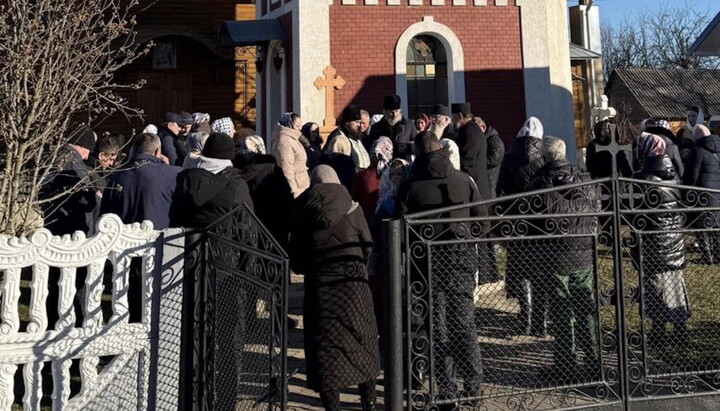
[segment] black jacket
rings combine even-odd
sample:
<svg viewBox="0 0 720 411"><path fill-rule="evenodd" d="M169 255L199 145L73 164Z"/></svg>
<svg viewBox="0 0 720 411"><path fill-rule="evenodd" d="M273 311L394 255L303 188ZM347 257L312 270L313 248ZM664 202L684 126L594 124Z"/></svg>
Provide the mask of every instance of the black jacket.
<svg viewBox="0 0 720 411"><path fill-rule="evenodd" d="M678 178L682 179L684 175L684 164L678 146L674 143L675 136L668 130L662 127L651 127L645 130L648 133L660 136L666 144L666 154L671 160L671 162L677 173ZM635 158L633 164L633 170L643 170L642 159ZM632 143L635 150L637 139Z"/></svg>
<svg viewBox="0 0 720 411"><path fill-rule="evenodd" d="M96 209L98 202L96 191L88 169L78 152L70 146L66 146L57 156L64 163L62 169L50 174L48 180L44 182L39 195L40 200L55 198L42 205L45 227L55 235L71 234L78 230L88 235L94 234Z"/></svg>
<svg viewBox="0 0 720 411"><path fill-rule="evenodd" d="M178 136L171 131L165 126L159 126L157 135L160 139L161 143L161 153L168 158L169 164L174 165L178 162L178 154L176 146L176 141Z"/></svg>
<svg viewBox="0 0 720 411"><path fill-rule="evenodd" d="M640 258L642 254L642 274L651 275L681 269L685 266L685 254L683 233L676 232L683 228L684 216L680 213L669 213L650 213L639 215L632 220L632 225L644 231L665 231L661 234L643 234L641 240L633 230L633 264L636 268L640 267ZM635 204L634 208L639 208L671 210L679 208L682 193L680 189L646 184L640 186L644 196L640 204ZM633 178L650 182L658 182L676 184L680 182L672 161L668 155L645 158L643 169L635 174ZM642 243L642 251L638 245Z"/></svg>
<svg viewBox="0 0 720 411"><path fill-rule="evenodd" d="M247 184L243 179L239 171L232 167L228 167L216 175L204 169L187 169L180 172L177 178L177 185L170 211L170 227L204 228L211 225L240 205L245 204L253 211L253 205Z"/></svg>
<svg viewBox="0 0 720 411"><path fill-rule="evenodd" d="M712 189L720 189L720 137L716 135L712 135L699 139L696 143L695 148L688 158L688 166L685 172L684 181L686 185ZM696 225L705 228L712 228L720 226L720 212L708 212L700 214L696 220ZM720 208L720 194L716 193L704 193L698 203L708 207Z"/></svg>
<svg viewBox="0 0 720 411"><path fill-rule="evenodd" d="M384 136L389 137L393 142L393 158L401 158L411 162L413 151L413 142L417 132L413 124L408 124L407 120L403 117L400 121L391 127L385 118L384 118L372 126L369 142L371 146L379 137Z"/></svg>
<svg viewBox="0 0 720 411"><path fill-rule="evenodd" d="M169 224L169 212L177 181L177 175L183 170L179 167L166 165L156 158L146 154L137 155L128 165L129 169L117 172L112 178L108 188L104 191L101 210L101 214L112 213L119 215L125 224L137 223L147 220L152 221L154 228L160 230L167 228Z"/></svg>
<svg viewBox="0 0 720 411"><path fill-rule="evenodd" d="M331 154L324 154L320 163L330 166L337 174L342 185L346 187L348 191L352 191L352 185L354 177L356 173L356 165L352 158L343 154L337 153Z"/></svg>
<svg viewBox="0 0 720 411"><path fill-rule="evenodd" d="M491 198L489 186L488 167L487 163L488 155L487 138L478 125L474 121L470 121L458 129L457 142L459 149L461 170L469 174L477 184L480 194L483 199L487 199Z"/></svg>
<svg viewBox="0 0 720 411"><path fill-rule="evenodd" d="M530 137L517 137L513 143L510 149L503 160L498 181L497 192L498 196L515 194L528 191L531 180L544 163L540 151L541 139Z"/></svg>
<svg viewBox="0 0 720 411"><path fill-rule="evenodd" d="M598 179L612 176L612 154L607 151L598 151L598 147L602 146L606 146L610 143L602 142L596 138L589 142L586 150L586 167L592 178ZM633 173L632 162L632 152L628 150L616 154L616 159L618 170L619 177L631 177Z"/></svg>
<svg viewBox="0 0 720 411"><path fill-rule="evenodd" d="M490 126L487 126L485 133L487 140L487 163L489 187L491 197L495 197L496 193L498 180L501 166L505 153L505 146L497 130Z"/></svg>
<svg viewBox="0 0 720 411"><path fill-rule="evenodd" d="M277 165L274 156L268 155L247 153L237 155L233 161L234 166L239 170L241 176L247 183L257 217L270 232L285 250L287 250L292 219L292 212L293 196L288 183L281 170Z"/></svg>
<svg viewBox="0 0 720 411"><path fill-rule="evenodd" d="M542 214L568 214L576 216L533 221L533 226L537 228L535 234L548 236L547 240L537 243L541 250L539 254L543 256L544 263L538 266L549 274L566 273L591 266L594 260L593 241L596 217L578 216L580 214L597 212L600 208L598 193L594 186L588 185L580 188L568 190L553 190L539 195L542 199L542 209L536 211ZM530 190L553 189L560 189L564 186L590 181L589 174L583 173L575 166L563 160L550 162L543 165L530 183ZM567 237L568 234L584 234L588 237Z"/></svg>
<svg viewBox="0 0 720 411"><path fill-rule="evenodd" d="M296 222L292 237L291 262L294 271L305 275L304 315L305 348L308 376L307 386L315 390L338 389L368 381L379 374L379 361L376 320L374 314L372 297L365 268L372 248L372 241L369 229L361 209L351 198L347 190L340 184L318 184L313 186L297 199Z"/></svg>

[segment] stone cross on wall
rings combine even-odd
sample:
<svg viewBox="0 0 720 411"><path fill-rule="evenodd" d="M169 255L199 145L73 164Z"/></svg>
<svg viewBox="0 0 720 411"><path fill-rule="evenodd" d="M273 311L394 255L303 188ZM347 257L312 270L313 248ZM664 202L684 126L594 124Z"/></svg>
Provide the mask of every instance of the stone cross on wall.
<svg viewBox="0 0 720 411"><path fill-rule="evenodd" d="M615 136L611 136L609 145L597 145L596 150L597 152L601 152L606 151L611 153L612 157L612 177L616 179L619 175L617 160L617 154L626 151L632 151L632 145L621 145L617 143Z"/></svg>
<svg viewBox="0 0 720 411"><path fill-rule="evenodd" d="M334 116L334 94L336 89L339 90L345 85L345 80L340 76L336 76L336 71L332 66L328 65L323 71L325 78L318 77L313 84L320 90L325 89L325 116L322 127L320 128L321 134L327 134L335 128L336 124L336 119Z"/></svg>

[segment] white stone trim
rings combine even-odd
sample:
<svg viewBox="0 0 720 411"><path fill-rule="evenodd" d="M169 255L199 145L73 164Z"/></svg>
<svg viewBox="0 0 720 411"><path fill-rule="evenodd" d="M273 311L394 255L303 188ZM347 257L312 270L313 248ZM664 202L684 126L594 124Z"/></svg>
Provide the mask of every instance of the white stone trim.
<svg viewBox="0 0 720 411"><path fill-rule="evenodd" d="M474 0L474 6L487 6L487 0Z"/></svg>
<svg viewBox="0 0 720 411"><path fill-rule="evenodd" d="M342 0L341 3L343 5L354 5L356 4L356 0Z"/></svg>
<svg viewBox="0 0 720 411"><path fill-rule="evenodd" d="M364 3L366 5L378 5L378 0L365 0Z"/></svg>
<svg viewBox="0 0 720 411"><path fill-rule="evenodd" d="M466 4L466 0L453 0L453 6L465 6Z"/></svg>
<svg viewBox="0 0 720 411"><path fill-rule="evenodd" d="M443 6L444 4L444 0L431 0L431 6Z"/></svg>
<svg viewBox="0 0 720 411"><path fill-rule="evenodd" d="M423 0L409 0L409 5L412 6L421 6L423 4Z"/></svg>
<svg viewBox="0 0 720 411"><path fill-rule="evenodd" d="M448 103L465 101L464 55L461 42L452 30L443 24L434 21L433 16L425 16L421 22L414 23L403 32L396 43L395 52L395 76L396 92L402 99L402 109L404 113L408 113L407 94L406 69L407 62L406 55L407 46L413 37L424 34L433 36L440 40L448 54Z"/></svg>
<svg viewBox="0 0 720 411"><path fill-rule="evenodd" d="M400 4L400 0L387 0L387 5L390 6L399 6Z"/></svg>
<svg viewBox="0 0 720 411"><path fill-rule="evenodd" d="M495 0L495 6L508 6L508 0Z"/></svg>

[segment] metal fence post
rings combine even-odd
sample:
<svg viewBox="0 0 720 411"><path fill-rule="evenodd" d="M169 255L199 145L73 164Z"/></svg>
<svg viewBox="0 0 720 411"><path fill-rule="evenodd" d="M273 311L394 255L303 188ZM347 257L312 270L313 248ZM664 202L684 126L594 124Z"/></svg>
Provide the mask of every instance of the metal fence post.
<svg viewBox="0 0 720 411"><path fill-rule="evenodd" d="M403 361L402 338L403 322L402 315L402 220L383 220L383 238L385 242L385 264L387 268L387 274L385 278L385 333L386 349L385 372L385 409L392 410L403 410Z"/></svg>

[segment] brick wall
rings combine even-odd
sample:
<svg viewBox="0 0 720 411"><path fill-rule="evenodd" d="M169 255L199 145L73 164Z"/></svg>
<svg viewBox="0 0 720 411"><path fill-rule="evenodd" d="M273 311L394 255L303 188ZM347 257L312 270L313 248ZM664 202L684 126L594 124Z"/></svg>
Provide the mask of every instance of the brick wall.
<svg viewBox="0 0 720 411"><path fill-rule="evenodd" d="M433 16L435 21L449 27L461 41L465 59L465 75L466 99L472 104L474 113L483 117L501 132L506 141L517 133L525 117L519 8L515 7L513 0L505 7L497 7L489 0L487 6L477 7L469 0L467 6L388 6L383 4L370 6L358 5L340 5L340 0L336 0L330 9L331 63L347 82L344 88L337 92L334 109L338 117L344 106L353 103L367 109L372 113L381 113L383 96L395 92L394 53L397 39L411 25L421 21L423 16Z"/></svg>

